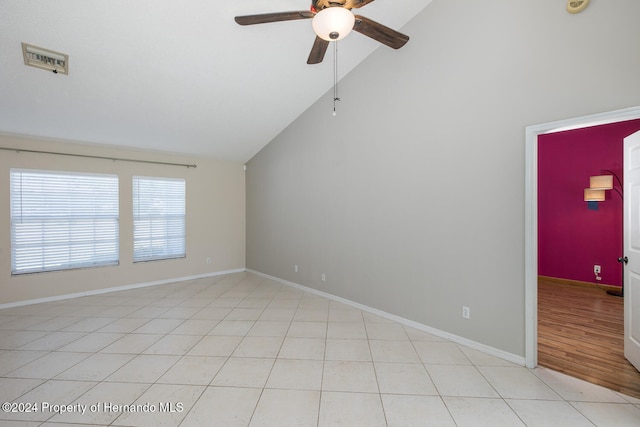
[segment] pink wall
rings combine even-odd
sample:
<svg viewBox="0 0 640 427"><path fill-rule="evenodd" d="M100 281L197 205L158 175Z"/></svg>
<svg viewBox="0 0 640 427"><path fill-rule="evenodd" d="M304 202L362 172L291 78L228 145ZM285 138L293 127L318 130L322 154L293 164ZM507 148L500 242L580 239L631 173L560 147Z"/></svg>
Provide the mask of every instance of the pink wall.
<svg viewBox="0 0 640 427"><path fill-rule="evenodd" d="M589 176L600 174L601 169L613 169L622 181L623 154L622 139L640 129L640 119L538 136L538 275L618 286L622 284L622 269L616 258L622 255L622 198L613 190L607 191L606 201L597 203L597 210L589 209L588 203L583 201L583 189L589 186ZM602 266L601 281L596 281L593 271L594 263Z"/></svg>

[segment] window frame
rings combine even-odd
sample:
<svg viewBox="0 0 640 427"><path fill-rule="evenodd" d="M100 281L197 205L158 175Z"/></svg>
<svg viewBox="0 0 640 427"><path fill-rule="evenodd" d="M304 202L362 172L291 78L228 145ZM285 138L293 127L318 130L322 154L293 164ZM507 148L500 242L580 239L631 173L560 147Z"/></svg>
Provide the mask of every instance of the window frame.
<svg viewBox="0 0 640 427"><path fill-rule="evenodd" d="M40 169L10 168L9 206L10 215L11 276L119 265L120 250L119 177L115 174L57 171ZM89 178L85 183L80 182L80 178ZM30 181L23 181L30 176ZM64 195L68 200L59 197Z"/></svg>
<svg viewBox="0 0 640 427"><path fill-rule="evenodd" d="M186 179L165 177L133 175L132 180L132 231L133 248L132 253L133 263L159 261L186 258ZM141 213L140 183L148 185L161 183L167 185L174 185L181 188L181 194L175 193L175 188L171 190L170 194L162 194L158 193L143 195L144 203L149 203L151 198L155 196L155 203L173 212L157 213L146 212ZM148 236L142 236L138 234L141 228L153 228L155 219L155 226L160 227L158 232L150 231ZM147 247L144 251L138 246L147 242ZM165 241L163 245L158 246L154 244ZM180 206L175 205L176 201L181 202ZM181 213L174 212L177 207ZM176 225L176 220L182 224ZM180 231L180 235L174 234Z"/></svg>

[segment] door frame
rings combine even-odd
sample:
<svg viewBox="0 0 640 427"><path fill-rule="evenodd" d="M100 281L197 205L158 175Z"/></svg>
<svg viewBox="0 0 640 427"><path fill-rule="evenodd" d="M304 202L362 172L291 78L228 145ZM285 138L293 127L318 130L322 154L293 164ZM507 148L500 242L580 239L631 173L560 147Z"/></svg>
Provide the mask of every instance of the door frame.
<svg viewBox="0 0 640 427"><path fill-rule="evenodd" d="M538 205L538 190L537 186L538 178L538 139L539 135L635 119L640 118L640 106L551 122L528 126L525 130L525 233L525 365L529 368L535 368L538 363L537 315L538 303L537 293L538 289L538 219L537 215Z"/></svg>

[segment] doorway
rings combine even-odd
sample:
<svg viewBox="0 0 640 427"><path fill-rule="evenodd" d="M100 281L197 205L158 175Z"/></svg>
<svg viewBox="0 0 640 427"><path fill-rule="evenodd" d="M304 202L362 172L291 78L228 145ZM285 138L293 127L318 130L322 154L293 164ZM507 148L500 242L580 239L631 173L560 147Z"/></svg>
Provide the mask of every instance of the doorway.
<svg viewBox="0 0 640 427"><path fill-rule="evenodd" d="M526 127L525 200L525 365L531 369L538 365L538 136L544 134L636 119L640 118L640 106L627 109L592 115Z"/></svg>

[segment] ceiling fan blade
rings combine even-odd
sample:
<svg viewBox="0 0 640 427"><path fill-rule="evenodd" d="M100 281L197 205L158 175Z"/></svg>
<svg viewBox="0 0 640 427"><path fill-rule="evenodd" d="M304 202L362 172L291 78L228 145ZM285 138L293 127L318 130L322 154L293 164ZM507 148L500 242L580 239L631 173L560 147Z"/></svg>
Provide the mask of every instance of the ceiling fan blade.
<svg viewBox="0 0 640 427"><path fill-rule="evenodd" d="M311 51L307 60L307 64L317 64L322 62L326 52L329 45L329 41L324 40L316 35L316 38Z"/></svg>
<svg viewBox="0 0 640 427"><path fill-rule="evenodd" d="M409 36L398 32L390 28L362 16L356 15L353 30L371 38L394 49L398 49L405 45L409 41Z"/></svg>
<svg viewBox="0 0 640 427"><path fill-rule="evenodd" d="M313 18L314 13L308 10L304 10L302 11L276 12L274 13L260 14L241 16L236 16L235 21L241 25L249 25L266 23Z"/></svg>

